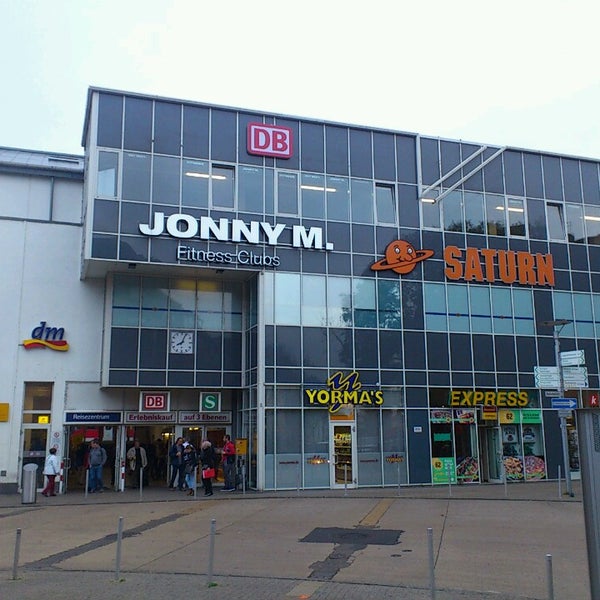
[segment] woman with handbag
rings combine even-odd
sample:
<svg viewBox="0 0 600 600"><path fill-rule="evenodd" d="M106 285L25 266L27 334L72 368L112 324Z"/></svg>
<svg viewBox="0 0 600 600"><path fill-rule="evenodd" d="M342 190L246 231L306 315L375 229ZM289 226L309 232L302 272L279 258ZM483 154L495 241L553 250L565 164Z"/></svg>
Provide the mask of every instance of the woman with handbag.
<svg viewBox="0 0 600 600"><path fill-rule="evenodd" d="M212 479L215 475L215 471L216 457L215 452L210 441L206 440L202 442L200 458L202 466L202 479L205 492L204 496L213 496Z"/></svg>

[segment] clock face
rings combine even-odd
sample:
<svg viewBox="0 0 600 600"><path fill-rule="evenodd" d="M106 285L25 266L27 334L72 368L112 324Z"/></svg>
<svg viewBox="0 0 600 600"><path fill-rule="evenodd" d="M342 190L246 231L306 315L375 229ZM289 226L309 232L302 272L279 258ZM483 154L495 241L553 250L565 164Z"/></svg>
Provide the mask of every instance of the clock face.
<svg viewBox="0 0 600 600"><path fill-rule="evenodd" d="M194 350L194 333L186 331L171 331L170 336L170 352L176 354L192 354Z"/></svg>

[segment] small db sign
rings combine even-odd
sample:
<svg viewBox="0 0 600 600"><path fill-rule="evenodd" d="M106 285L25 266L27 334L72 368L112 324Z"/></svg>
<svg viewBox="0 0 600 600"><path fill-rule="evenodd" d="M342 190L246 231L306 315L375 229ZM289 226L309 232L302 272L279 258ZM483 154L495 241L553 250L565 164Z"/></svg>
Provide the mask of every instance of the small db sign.
<svg viewBox="0 0 600 600"><path fill-rule="evenodd" d="M169 412L169 392L141 392L140 405L140 411L162 411Z"/></svg>
<svg viewBox="0 0 600 600"><path fill-rule="evenodd" d="M292 156L293 147L292 130L287 127L263 124L259 123L249 123L247 127L247 151L251 154L287 159Z"/></svg>

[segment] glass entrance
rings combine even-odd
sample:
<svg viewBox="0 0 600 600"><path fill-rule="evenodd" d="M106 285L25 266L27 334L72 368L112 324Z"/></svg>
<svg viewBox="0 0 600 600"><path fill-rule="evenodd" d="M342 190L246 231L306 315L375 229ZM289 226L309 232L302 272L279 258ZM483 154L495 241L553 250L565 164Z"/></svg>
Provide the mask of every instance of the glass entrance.
<svg viewBox="0 0 600 600"><path fill-rule="evenodd" d="M501 463L502 459L502 454L500 440L500 427L488 427L480 429L484 436L484 446L486 457L485 463L487 466L487 480L490 482L500 482L502 479L502 467Z"/></svg>
<svg viewBox="0 0 600 600"><path fill-rule="evenodd" d="M48 432L48 428L32 428L26 427L23 432L23 448L22 452L23 466L32 463L38 465L36 477L37 488L42 489L44 486L44 477L43 472L47 450Z"/></svg>
<svg viewBox="0 0 600 600"><path fill-rule="evenodd" d="M356 487L356 476L354 472L355 458L355 448L353 430L355 425L330 423L330 446L332 454L330 463L331 465L331 482L332 488L351 487Z"/></svg>

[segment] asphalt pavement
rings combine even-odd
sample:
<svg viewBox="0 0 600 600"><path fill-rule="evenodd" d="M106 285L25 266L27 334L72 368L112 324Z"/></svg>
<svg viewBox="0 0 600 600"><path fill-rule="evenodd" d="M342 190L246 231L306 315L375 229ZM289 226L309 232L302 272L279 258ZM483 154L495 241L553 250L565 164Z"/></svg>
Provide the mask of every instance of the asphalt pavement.
<svg viewBox="0 0 600 600"><path fill-rule="evenodd" d="M0 495L0 596L1 600L65 597L73 600L121 598L149 600L174 596L190 598L340 600L376 599L421 600L434 598L431 589L430 556L434 559L435 600L547 600L551 580L555 599L590 600L583 511L579 481L573 483L574 497L566 496L555 481L501 485L473 485L274 492L215 492L214 497L192 497L160 487L96 494L71 493L48 498L38 495L35 504L23 504L20 495ZM122 540L118 544L119 521L122 526Z"/></svg>

